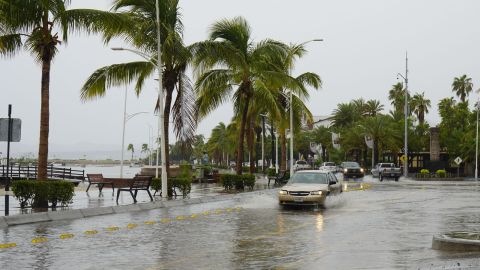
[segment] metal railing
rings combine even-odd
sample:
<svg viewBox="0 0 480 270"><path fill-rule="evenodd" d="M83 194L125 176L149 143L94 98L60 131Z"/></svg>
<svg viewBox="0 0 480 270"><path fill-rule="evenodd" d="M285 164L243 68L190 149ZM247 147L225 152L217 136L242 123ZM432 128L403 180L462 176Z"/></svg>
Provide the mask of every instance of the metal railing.
<svg viewBox="0 0 480 270"><path fill-rule="evenodd" d="M49 178L54 179L71 179L84 180L85 176L85 170L77 170L69 168L61 167L55 167L52 165L47 165L47 174ZM38 172L38 166L34 165L27 165L18 164L10 166L8 175L13 179L36 179ZM0 165L0 177L7 177L7 169L6 165Z"/></svg>

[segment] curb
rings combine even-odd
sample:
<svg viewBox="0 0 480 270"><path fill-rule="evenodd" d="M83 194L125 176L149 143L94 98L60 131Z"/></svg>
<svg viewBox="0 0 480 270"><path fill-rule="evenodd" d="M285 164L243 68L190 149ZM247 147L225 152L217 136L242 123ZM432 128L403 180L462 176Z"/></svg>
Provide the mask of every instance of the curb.
<svg viewBox="0 0 480 270"><path fill-rule="evenodd" d="M98 216L151 210L163 208L167 208L198 204L222 201L231 200L239 200L240 198L258 195L266 194L266 191L252 191L243 193L214 196L209 196L198 198L173 200L167 201L157 201L126 205L121 205L104 207L77 209L58 211L52 211L40 213L24 214L16 215L12 216L0 217L0 229L4 229L11 226L52 221L71 220Z"/></svg>
<svg viewBox="0 0 480 270"><path fill-rule="evenodd" d="M459 239L447 237L443 235L439 235L437 236L433 236L432 243L432 249L446 251L462 252L475 251L480 251L480 241L474 240L463 239Z"/></svg>

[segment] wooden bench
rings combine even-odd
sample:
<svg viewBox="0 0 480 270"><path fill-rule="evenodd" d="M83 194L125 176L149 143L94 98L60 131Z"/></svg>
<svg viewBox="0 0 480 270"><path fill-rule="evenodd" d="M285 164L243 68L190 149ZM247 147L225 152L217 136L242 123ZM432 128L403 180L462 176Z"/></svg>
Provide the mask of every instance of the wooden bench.
<svg viewBox="0 0 480 270"><path fill-rule="evenodd" d="M112 192L114 195L114 183L111 181L104 179L102 174L87 174L87 179L89 183L86 192L88 192L91 185L97 185L100 193L101 193L104 186L106 185L110 185L112 188Z"/></svg>
<svg viewBox="0 0 480 270"><path fill-rule="evenodd" d="M270 186L270 182L273 181L274 181L274 185L278 185L285 184L288 180L287 175L288 175L287 171L280 171L280 172L277 176L269 177L268 178L268 186Z"/></svg>
<svg viewBox="0 0 480 270"><path fill-rule="evenodd" d="M151 176L136 176L131 180L129 187L125 188L118 188L117 191L117 196L116 201L118 205L118 201L119 197L121 191L129 191L135 203L137 202L136 198L138 193L138 191L142 190L147 192L152 202L153 198L150 192L150 188L153 177Z"/></svg>

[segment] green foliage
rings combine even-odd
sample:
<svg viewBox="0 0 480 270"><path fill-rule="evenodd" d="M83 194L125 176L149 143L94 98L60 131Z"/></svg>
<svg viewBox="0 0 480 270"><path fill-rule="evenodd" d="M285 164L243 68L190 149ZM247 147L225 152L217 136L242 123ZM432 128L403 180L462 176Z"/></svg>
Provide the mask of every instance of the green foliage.
<svg viewBox="0 0 480 270"><path fill-rule="evenodd" d="M20 202L21 209L30 205L34 207L41 207L45 202L49 202L54 209L59 204L62 206L66 206L71 203L74 195L74 184L67 181L56 181L50 180L46 181L30 180L17 180L12 183L12 190L15 196Z"/></svg>
<svg viewBox="0 0 480 270"><path fill-rule="evenodd" d="M428 174L431 172L427 169L423 169L419 172L422 174Z"/></svg>
<svg viewBox="0 0 480 270"><path fill-rule="evenodd" d="M188 195L191 191L192 179L190 178L173 178L173 183L182 193L182 194L184 197Z"/></svg>
<svg viewBox="0 0 480 270"><path fill-rule="evenodd" d="M445 178L447 175L446 170L444 170L440 169L442 170L438 170L437 169L436 174L439 178Z"/></svg>
<svg viewBox="0 0 480 270"><path fill-rule="evenodd" d="M246 187L253 189L253 188L255 184L255 176L251 174L236 175L232 174L223 174L221 175L220 176L220 180L225 189L226 190L230 190L234 188L237 190L242 190Z"/></svg>
<svg viewBox="0 0 480 270"><path fill-rule="evenodd" d="M24 208L31 204L35 191L35 182L30 180L16 180L18 181L13 181L11 187L15 197L19 200L21 209L22 208Z"/></svg>
<svg viewBox="0 0 480 270"><path fill-rule="evenodd" d="M276 169L274 168L269 168L266 170L267 176L273 177L271 176L276 176Z"/></svg>
<svg viewBox="0 0 480 270"><path fill-rule="evenodd" d="M161 190L161 178L153 178L151 184L151 189L157 192Z"/></svg>

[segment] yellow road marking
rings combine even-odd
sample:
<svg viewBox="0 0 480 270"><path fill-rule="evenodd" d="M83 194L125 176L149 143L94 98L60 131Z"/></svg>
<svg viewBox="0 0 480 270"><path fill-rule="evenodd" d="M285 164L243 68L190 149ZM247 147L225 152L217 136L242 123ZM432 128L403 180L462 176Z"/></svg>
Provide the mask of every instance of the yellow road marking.
<svg viewBox="0 0 480 270"><path fill-rule="evenodd" d="M98 231L96 230L88 230L84 232L86 235L93 235L98 233Z"/></svg>
<svg viewBox="0 0 480 270"><path fill-rule="evenodd" d="M114 226L106 228L107 231L117 231L121 228Z"/></svg>
<svg viewBox="0 0 480 270"><path fill-rule="evenodd" d="M65 233L67 234L62 234L60 235L60 239L69 239L74 237L74 234L73 234Z"/></svg>
<svg viewBox="0 0 480 270"><path fill-rule="evenodd" d="M149 225L153 225L157 223L154 221L145 221L144 224Z"/></svg>
<svg viewBox="0 0 480 270"><path fill-rule="evenodd" d="M0 244L0 249L3 249L15 247L17 246L16 243L6 243L4 244Z"/></svg>
<svg viewBox="0 0 480 270"><path fill-rule="evenodd" d="M129 229L133 229L137 227L139 225L135 224L128 224L127 227Z"/></svg>
<svg viewBox="0 0 480 270"><path fill-rule="evenodd" d="M171 219L169 218L162 218L160 221L163 223L167 223L171 222Z"/></svg>
<svg viewBox="0 0 480 270"><path fill-rule="evenodd" d="M48 241L49 240L45 237L37 237L39 238L34 238L31 242L35 244L38 243L43 243Z"/></svg>

